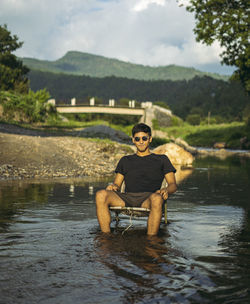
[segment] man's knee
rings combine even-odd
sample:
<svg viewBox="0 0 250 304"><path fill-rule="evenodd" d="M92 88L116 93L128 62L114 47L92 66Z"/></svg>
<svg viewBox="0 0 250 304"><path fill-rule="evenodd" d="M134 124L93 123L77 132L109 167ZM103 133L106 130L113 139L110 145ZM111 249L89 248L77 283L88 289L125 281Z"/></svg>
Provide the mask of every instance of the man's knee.
<svg viewBox="0 0 250 304"><path fill-rule="evenodd" d="M150 197L151 202L152 201L163 202L163 198L162 198L161 194L157 193L152 193Z"/></svg>
<svg viewBox="0 0 250 304"><path fill-rule="evenodd" d="M151 209L157 209L162 210L163 199L161 195L157 193L153 193L150 197L151 205Z"/></svg>
<svg viewBox="0 0 250 304"><path fill-rule="evenodd" d="M97 205L102 204L104 204L107 198L108 192L107 194L107 190L103 189L96 192L96 203Z"/></svg>

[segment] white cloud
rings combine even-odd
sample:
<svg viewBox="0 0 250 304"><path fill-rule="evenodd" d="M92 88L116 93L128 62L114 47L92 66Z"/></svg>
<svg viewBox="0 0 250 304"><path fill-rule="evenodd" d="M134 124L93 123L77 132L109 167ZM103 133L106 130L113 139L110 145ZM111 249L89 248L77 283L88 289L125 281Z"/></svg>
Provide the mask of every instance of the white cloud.
<svg viewBox="0 0 250 304"><path fill-rule="evenodd" d="M164 6L165 2L165 0L142 0L138 1L135 5L133 9L136 11L141 11L147 9L150 4L154 4Z"/></svg>
<svg viewBox="0 0 250 304"><path fill-rule="evenodd" d="M57 1L44 0L1 0L0 16L1 24L7 23L8 29L19 37L24 43L23 47L17 51L17 55L23 57L32 57L50 60L58 59L70 50L74 50L91 53L147 65L163 65L174 64L188 66L199 66L218 63L221 50L218 44L209 47L197 43L192 30L194 26L194 17L186 11L184 7L179 7L176 0L64 0Z"/></svg>

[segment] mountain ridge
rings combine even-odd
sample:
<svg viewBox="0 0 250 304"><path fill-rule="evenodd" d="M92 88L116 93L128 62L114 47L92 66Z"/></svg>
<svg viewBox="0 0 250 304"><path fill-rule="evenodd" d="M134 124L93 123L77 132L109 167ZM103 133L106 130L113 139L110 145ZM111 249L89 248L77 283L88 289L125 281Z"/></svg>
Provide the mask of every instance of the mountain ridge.
<svg viewBox="0 0 250 304"><path fill-rule="evenodd" d="M130 79L145 80L149 81L158 80L170 80L174 81L183 80L190 80L197 76L201 77L208 76L213 78L227 81L230 76L207 72L203 72L191 67L184 67L172 64L165 66L151 66L127 62L112 58L108 58L100 55L96 55L77 51L69 51L62 57L53 61L34 59L36 58L20 58L26 66L33 70L56 73L61 73L71 75L86 75L86 76L103 78L108 76L123 77Z"/></svg>

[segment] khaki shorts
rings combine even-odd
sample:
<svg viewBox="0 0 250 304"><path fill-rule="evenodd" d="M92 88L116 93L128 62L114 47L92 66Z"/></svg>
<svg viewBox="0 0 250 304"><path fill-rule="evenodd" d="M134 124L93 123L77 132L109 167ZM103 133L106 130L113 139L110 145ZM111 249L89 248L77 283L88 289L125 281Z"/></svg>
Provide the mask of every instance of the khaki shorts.
<svg viewBox="0 0 250 304"><path fill-rule="evenodd" d="M153 193L151 192L141 192L137 193L127 192L128 193L114 192L125 202L125 206L128 207L141 207L141 204Z"/></svg>

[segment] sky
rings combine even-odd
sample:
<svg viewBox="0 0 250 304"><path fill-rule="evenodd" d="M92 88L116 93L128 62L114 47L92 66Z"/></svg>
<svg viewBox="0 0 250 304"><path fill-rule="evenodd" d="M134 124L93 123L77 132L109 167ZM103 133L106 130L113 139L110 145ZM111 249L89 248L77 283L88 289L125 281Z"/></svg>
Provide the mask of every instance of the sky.
<svg viewBox="0 0 250 304"><path fill-rule="evenodd" d="M78 51L114 58L128 62L152 66L164 66L172 64L188 67L193 67L203 71L232 75L233 68L220 64L221 59L219 55L222 50L217 42L209 46L196 42L193 30L195 23L194 15L186 11L185 6L180 7L176 0L0 0L0 25L6 24L12 35L17 35L20 41L24 42L23 46L14 53L20 57L28 57L46 60L55 60L60 58L70 51Z"/></svg>

